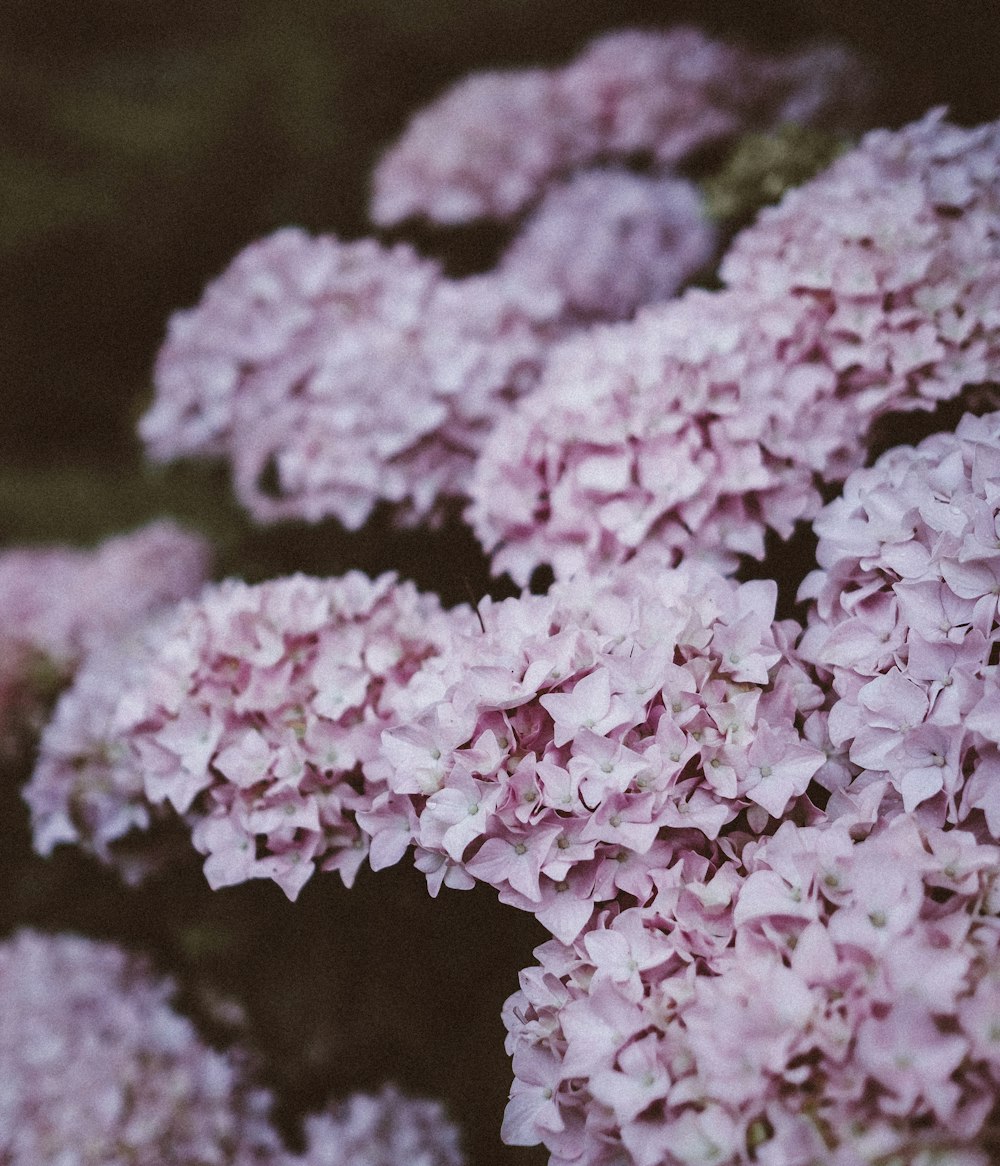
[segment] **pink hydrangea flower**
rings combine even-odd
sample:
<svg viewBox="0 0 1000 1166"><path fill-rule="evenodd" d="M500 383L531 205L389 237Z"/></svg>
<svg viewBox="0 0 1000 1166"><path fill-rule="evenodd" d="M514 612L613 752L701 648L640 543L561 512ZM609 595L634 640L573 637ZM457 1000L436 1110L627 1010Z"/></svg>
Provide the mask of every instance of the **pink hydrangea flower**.
<svg viewBox="0 0 1000 1166"><path fill-rule="evenodd" d="M739 236L721 268L729 287L717 293L691 292L678 301L643 311L635 320L570 339L553 354L537 390L515 406L485 444L473 481L468 516L496 568L524 584L538 564L548 563L558 577L648 554L674 562L685 553L710 554L730 565L739 553L761 556L766 528L788 537L796 520L812 517L818 506L817 482L841 480L863 460L863 436L877 417L892 411L923 408L1000 374L1000 202L993 179L1000 161L1000 122L968 131L949 126L938 113L898 132L878 132Z"/></svg>
<svg viewBox="0 0 1000 1166"><path fill-rule="evenodd" d="M855 471L845 482L843 495L825 508L816 521L819 569L806 579L801 594L813 601L801 650L833 687L828 724L830 737L855 765L833 785L843 792L878 781L909 812L919 807L939 822L962 822L979 811L993 837L1000 837L1000 704L995 657L1000 636L1000 530L996 511L1000 492L1000 413L964 417L955 433L934 435L915 448L899 447L882 456L872 468Z"/></svg>
<svg viewBox="0 0 1000 1166"><path fill-rule="evenodd" d="M605 911L570 945L553 940L536 949L538 964L522 973L521 986L503 1010L515 1077L502 1133L508 1144L546 1144L555 1166L623 1161L638 1166L740 1166L822 1162L859 1166L888 1161L987 1164L981 1139L1000 1079L995 1006L998 977L995 878L1000 851L962 830L947 831L901 816L870 829L850 818L804 827L787 820L767 839L734 833L702 858L688 852L654 876L656 891L645 906Z"/></svg>
<svg viewBox="0 0 1000 1166"><path fill-rule="evenodd" d="M168 804L186 820L213 888L257 877L272 877L293 899L317 866L336 870L349 886L367 853L367 838L355 819L386 787L362 774L379 747L380 730L395 723L395 698L424 659L444 649L456 627L474 620L467 608L444 613L436 599L387 574L374 581L357 572L326 581L297 576L252 586L233 579L209 588L197 599L184 604L140 646L135 669L112 672L102 660L67 695L45 740L31 801L48 809L62 786L64 810L40 819L45 847L80 829L80 809L99 819L91 843L99 853L130 826L144 826L152 806Z"/></svg>
<svg viewBox="0 0 1000 1166"><path fill-rule="evenodd" d="M500 270L508 277L532 287L559 289L569 310L586 320L628 319L642 305L670 299L694 272L705 266L713 256L717 232L705 214L701 196L695 184L672 176L652 177L631 174L623 170L587 170L550 187L500 262Z"/></svg>
<svg viewBox="0 0 1000 1166"><path fill-rule="evenodd" d="M67 548L13 548L0 554L0 596L2 600L4 641L26 642L61 668L72 669L85 651L162 606L195 593L203 585L211 553L205 540L163 519L128 534L110 538L91 551Z"/></svg>
<svg viewBox="0 0 1000 1166"><path fill-rule="evenodd" d="M65 547L13 548L0 554L0 753L15 748L19 730L38 731L50 697L67 683L88 650L116 638L157 609L196 592L204 582L212 556L205 540L167 521L158 521L129 534L110 538L91 551Z"/></svg>
<svg viewBox="0 0 1000 1166"><path fill-rule="evenodd" d="M34 848L45 857L59 844L75 844L115 868L126 883L135 884L170 862L178 853L167 825L168 816L152 805L146 796L141 768L115 725L115 712L124 695L142 682L143 673L161 645L172 616L169 610L88 652L41 733L34 772L21 792L30 809Z"/></svg>
<svg viewBox="0 0 1000 1166"><path fill-rule="evenodd" d="M415 116L399 141L384 156L375 173L371 216L382 226L420 214L440 223L460 223L483 217L505 218L525 208L558 176L601 159L651 155L659 165L672 165L698 148L752 128L762 128L790 121L837 125L855 120L867 106L871 87L858 61L841 48L821 47L779 57L713 41L693 28L676 28L666 32L628 30L609 33L592 42L574 61L560 69L482 73L464 79Z"/></svg>
<svg viewBox="0 0 1000 1166"><path fill-rule="evenodd" d="M194 454L229 455L238 496L258 520L337 517L349 529L362 526L379 500L392 504L398 517L414 521L433 516L444 498L464 497L475 456L499 415L536 383L550 343L590 321L629 315L645 300L670 295L711 254L714 238L693 187L681 181L595 174L552 193L494 273L460 280L445 279L438 265L401 244L389 249L371 240L350 243L289 229L251 245L207 289L198 307L175 314L157 362L155 403L139 425L150 454L158 460Z"/></svg>
<svg viewBox="0 0 1000 1166"><path fill-rule="evenodd" d="M325 1112L308 1116L304 1121L305 1153L294 1161L294 1166L462 1166L465 1160L461 1151L459 1131L448 1118L443 1106L438 1102L409 1098L392 1086L386 1086L377 1094L355 1094Z"/></svg>
<svg viewBox="0 0 1000 1166"><path fill-rule="evenodd" d="M0 1156L12 1166L38 1166L42 1163L98 1163L116 1166L281 1166L286 1158L269 1120L270 1095L250 1085L237 1057L215 1051L201 1040L190 1022L172 1009L173 984L153 976L145 963L110 944L80 938L21 931L0 946Z"/></svg>
<svg viewBox="0 0 1000 1166"><path fill-rule="evenodd" d="M756 222L739 236L722 262L721 276L729 285L747 292L789 295L820 307L825 315L828 357L843 377L842 388L869 398L872 412L931 407L937 399L956 397L963 386L998 379L1000 368L1000 194L995 177L1000 163L1000 121L967 130L947 123L940 108L903 130L876 130L819 176L787 194L779 206L763 209Z"/></svg>
<svg viewBox="0 0 1000 1166"><path fill-rule="evenodd" d="M792 643L799 628L792 623L773 624L776 585L765 582L738 585L703 567L645 574L628 569L603 579L578 578L542 597L528 595L480 608L484 629L474 626L416 674L407 694L408 716L398 727L387 729L368 773L383 777L388 791L358 818L373 838L373 855L382 830L399 839L401 826L380 811L383 803L402 798L411 802L419 867L427 872L432 893L444 882L460 887L483 880L499 890L501 900L532 912L555 934L570 941L589 920L597 904L616 899L643 902L653 893L656 871L671 867L683 850L709 847L741 815L759 827L802 804L813 773L825 762L825 754L799 736L804 715L823 700L797 663Z"/></svg>
<svg viewBox="0 0 1000 1166"><path fill-rule="evenodd" d="M640 555L672 563L688 553L706 556L729 568L741 553L762 557L764 532L770 526L787 538L796 522L819 509L814 476L840 460L859 429L854 402L837 397L837 375L818 348L822 335L815 311L790 299L768 301L736 291L708 292L696 289L669 303L644 309L632 322L594 328L554 350L539 386L496 426L476 466L467 516L498 573L505 571L524 585L537 565L548 563L560 579L581 570L611 567Z"/></svg>

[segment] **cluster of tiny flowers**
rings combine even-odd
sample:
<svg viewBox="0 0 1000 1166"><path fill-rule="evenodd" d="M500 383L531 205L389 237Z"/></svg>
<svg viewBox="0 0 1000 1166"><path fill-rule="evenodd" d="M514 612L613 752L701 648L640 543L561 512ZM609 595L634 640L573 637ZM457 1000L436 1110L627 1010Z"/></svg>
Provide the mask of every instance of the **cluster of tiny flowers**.
<svg viewBox="0 0 1000 1166"><path fill-rule="evenodd" d="M550 941L536 950L538 966L527 969L504 1012L515 1077L502 1135L510 1144L546 1143L554 1166L907 1166L986 1166L989 1158L980 1147L1000 1081L997 871L1000 851L963 830L946 830L902 814L869 830L858 817L804 827L787 820L767 839L732 836L710 858L687 853L653 875L654 891L646 906L606 912L573 944Z"/></svg>
<svg viewBox="0 0 1000 1166"><path fill-rule="evenodd" d="M126 883L136 884L171 861L177 854L170 831L158 828L170 819L151 805L145 794L142 772L114 724L114 714L123 695L141 683L144 670L161 645L172 617L171 608L89 651L69 686L60 697L40 736L34 772L21 792L30 809L34 846L39 855L48 856L58 844L73 844L115 868Z"/></svg>
<svg viewBox="0 0 1000 1166"><path fill-rule="evenodd" d="M865 398L869 413L932 406L936 400L956 397L963 387L1000 378L1000 187L995 179L1000 165L1000 121L969 129L948 124L941 109L898 131L875 130L814 180L788 192L779 206L763 209L755 223L735 239L719 270L725 283L747 294L794 296L823 310L826 355L841 377L839 392Z"/></svg>
<svg viewBox="0 0 1000 1166"><path fill-rule="evenodd" d="M788 537L797 521L819 508L814 478L858 432L852 401L835 399L836 372L816 354L820 332L814 312L790 299L764 302L737 292L693 289L675 301L645 309L630 323L594 328L554 349L538 389L501 421L485 445L471 484L467 517L498 573L505 572L523 586L539 564L548 564L559 578L623 563L637 556L671 562L691 553L711 558L722 568L732 567L740 553L762 557L766 526Z"/></svg>
<svg viewBox="0 0 1000 1166"><path fill-rule="evenodd" d="M702 197L694 184L674 176L649 177L614 169L581 171L565 181L551 185L500 263L503 275L532 289L558 288L568 311L584 320L627 320L640 306L670 299L692 274L709 262L715 252L716 232L703 211Z"/></svg>
<svg viewBox="0 0 1000 1166"><path fill-rule="evenodd" d="M238 1061L203 1044L190 1022L171 1009L171 983L152 976L144 964L114 946L73 936L48 936L24 930L0 946L0 1159L12 1166L164 1166L278 1166L280 1144L269 1122L270 1097L245 1083Z"/></svg>
<svg viewBox="0 0 1000 1166"><path fill-rule="evenodd" d="M534 913L552 933L570 942L604 901L645 901L654 890L653 871L668 868L680 853L708 849L738 818L758 829L796 808L826 755L802 736L803 723L822 698L795 659L796 623L772 623L777 587L768 581L738 585L702 565L647 576L627 569L603 579L577 579L542 597L528 595L481 607L483 627L456 639L447 653L432 659L415 676L405 696L406 715L399 727L383 732L381 752L368 770L388 787L358 819L370 834L373 868L397 860L411 838L433 894L443 883L463 888L481 880L498 889L500 900Z"/></svg>
<svg viewBox="0 0 1000 1166"><path fill-rule="evenodd" d="M459 1130L449 1121L443 1106L438 1102L408 1098L390 1085L376 1095L356 1094L324 1113L308 1116L304 1123L306 1149L301 1161L296 1159L295 1166L449 1166L463 1166L465 1160L460 1147Z"/></svg>
<svg viewBox="0 0 1000 1166"><path fill-rule="evenodd" d="M14 747L14 739L21 730L37 730L48 700L68 681L86 653L97 645L114 639L158 608L195 593L205 581L211 555L206 541L168 521L158 521L127 535L110 538L92 551L66 548L15 548L0 555L0 753Z"/></svg>
<svg viewBox="0 0 1000 1166"><path fill-rule="evenodd" d="M1000 838L1000 688L996 655L1000 634L1000 517L1000 412L983 417L966 416L953 434L933 435L918 446L892 449L871 468L857 471L847 479L842 497L830 504L816 520L820 569L806 579L801 594L813 600L802 650L832 687L829 732L833 744L847 753L856 770L842 772L839 786L881 788L910 812L917 807L940 823L964 822L976 809L983 812L991 836Z"/></svg>
<svg viewBox="0 0 1000 1166"><path fill-rule="evenodd" d="M1000 375L1000 200L994 179L1000 160L1000 122L973 130L956 129L934 114L903 131L874 133L825 173L789 195L740 236L720 269L731 285L714 294L695 291L672 303L646 309L631 323L590 330L554 351L538 388L498 424L481 455L471 488L470 521L497 569L524 583L537 565L548 562L558 577L649 553L672 560L688 553L711 554L731 562L740 553L762 557L766 527L787 537L796 521L818 510L817 480L840 481L864 458L864 436L876 418L891 411L924 407Z"/></svg>
<svg viewBox="0 0 1000 1166"><path fill-rule="evenodd" d="M871 90L860 64L843 50L827 46L782 56L767 55L711 40L693 28L676 28L666 32L620 31L598 38L565 68L479 73L460 82L414 118L398 143L388 151L376 171L372 204L373 221L386 226L419 214L440 223L461 223L483 217L506 218L526 208L555 178L600 159L650 156L659 167L671 166L696 150L749 129L792 122L839 126L863 115Z"/></svg>
<svg viewBox="0 0 1000 1166"><path fill-rule="evenodd" d="M150 454L159 459L196 454L230 456L237 494L257 520L336 517L349 529L362 526L379 500L390 503L411 522L429 517L441 498L464 496L473 460L498 415L536 383L548 345L591 320L625 317L649 299L669 296L713 254L715 239L694 186L678 179L659 180L602 172L553 190L495 272L458 281L445 278L439 266L402 243L389 249L370 239L349 243L288 228L249 246L207 289L198 307L174 314L155 369L156 399L139 427Z"/></svg>
<svg viewBox="0 0 1000 1166"><path fill-rule="evenodd" d="M330 581L294 576L253 586L229 579L183 605L141 645L134 670L114 673L98 662L99 673L68 693L42 746L33 802L55 801L61 787L64 805L80 805L84 790L100 785L106 811L99 820L104 835L90 840L96 850L130 824L141 825L149 807L168 803L191 826L194 845L206 857L205 874L215 888L259 877L273 878L293 899L318 864L351 884L367 852L367 840L355 819L382 790L360 772L378 750L380 730L395 722L394 698L425 659L443 650L456 627L473 618L467 608L445 613L437 600L386 574L375 581L355 571ZM51 845L66 820L56 815L47 827L46 842Z"/></svg>

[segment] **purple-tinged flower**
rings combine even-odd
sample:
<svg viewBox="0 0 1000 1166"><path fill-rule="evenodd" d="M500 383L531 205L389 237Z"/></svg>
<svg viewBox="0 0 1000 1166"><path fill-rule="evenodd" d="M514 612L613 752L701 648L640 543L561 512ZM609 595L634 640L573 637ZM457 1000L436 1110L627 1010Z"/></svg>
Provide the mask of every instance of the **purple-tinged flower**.
<svg viewBox="0 0 1000 1166"><path fill-rule="evenodd" d="M699 189L689 181L674 176L648 177L617 170L586 170L549 187L502 258L499 269L507 277L531 288L558 290L569 312L585 320L627 320L640 306L670 299L689 278L713 258L717 232L706 215Z"/></svg>
<svg viewBox="0 0 1000 1166"><path fill-rule="evenodd" d="M871 85L858 61L844 50L826 45L778 57L711 40L695 29L682 27L663 32L628 30L612 32L593 41L567 66L549 71L538 69L476 74L461 81L414 117L401 138L384 156L375 173L371 217L382 226L420 215L441 223L461 223L484 217L506 218L529 206L557 177L603 159L651 156L659 166L671 166L695 150L752 128L765 128L787 122L836 126L855 123L867 107Z"/></svg>
<svg viewBox="0 0 1000 1166"><path fill-rule="evenodd" d="M27 731L33 735L40 730L51 700L69 680L88 652L125 634L156 610L196 592L206 579L211 557L206 541L168 521L157 521L126 535L110 538L91 551L65 547L15 548L0 553L0 604L3 614L0 626L0 752L16 751L18 734Z"/></svg>
<svg viewBox="0 0 1000 1166"><path fill-rule="evenodd" d="M60 936L21 931L0 946L0 1157L12 1166L58 1163L68 1166L240 1166L283 1166L288 1160L269 1119L271 1096L248 1082L239 1057L216 1052L200 1039L191 1022L172 1009L173 984L153 976L144 962L112 945L67 935Z"/></svg>
<svg viewBox="0 0 1000 1166"><path fill-rule="evenodd" d="M447 1116L443 1106L438 1102L409 1098L392 1086L386 1086L377 1094L354 1094L345 1101L330 1106L326 1111L306 1117L304 1124L305 1151L302 1157L289 1158L289 1166L443 1166L462 1166L465 1160L461 1151L459 1131Z"/></svg>

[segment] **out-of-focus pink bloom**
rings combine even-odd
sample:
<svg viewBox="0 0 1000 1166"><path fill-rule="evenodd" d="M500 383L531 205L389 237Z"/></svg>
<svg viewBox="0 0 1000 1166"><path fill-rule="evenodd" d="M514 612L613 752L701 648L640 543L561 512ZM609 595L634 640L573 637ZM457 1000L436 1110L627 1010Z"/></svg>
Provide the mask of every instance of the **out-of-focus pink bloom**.
<svg viewBox="0 0 1000 1166"><path fill-rule="evenodd" d="M939 822L961 822L980 810L993 837L1000 837L1000 711L995 654L1000 637L1000 534L997 527L997 503L1000 498L1000 413L964 417L955 433L934 435L917 446L889 450L872 468L855 471L845 482L843 496L826 507L816 520L820 569L806 579L801 593L813 601L801 649L833 687L828 722L830 737L856 767L850 779L863 785L881 777L907 812L919 808Z"/></svg>
<svg viewBox="0 0 1000 1166"><path fill-rule="evenodd" d="M0 753L14 746L18 730L38 731L49 699L67 683L88 651L116 639L156 610L198 591L205 579L212 555L206 541L168 521L157 521L126 535L112 537L91 551L65 547L15 548L0 553Z"/></svg>
<svg viewBox="0 0 1000 1166"><path fill-rule="evenodd" d="M515 1076L503 1137L514 1144L545 1143L555 1163L693 1164L782 1166L819 1160L861 1166L897 1155L902 1163L938 1161L984 1166L988 1158L979 1141L1000 1081L995 1035L984 1037L998 998L995 906L985 907L1000 853L965 831L940 829L901 815L870 829L849 818L804 827L786 820L770 838L731 833L723 846L678 860L679 870L654 873L658 891L645 906L606 910L570 945L553 940L541 946L504 1011Z"/></svg>
<svg viewBox="0 0 1000 1166"><path fill-rule="evenodd" d="M687 280L713 257L717 232L705 214L701 196L695 184L672 176L654 177L635 175L622 170L587 170L551 186L501 260L500 269L506 277L537 289L557 289L564 299L567 311L585 320L627 320L640 306L670 299Z"/></svg>
<svg viewBox="0 0 1000 1166"><path fill-rule="evenodd" d="M305 1153L289 1162L289 1166L442 1166L462 1166L465 1160L461 1151L459 1130L448 1118L443 1106L438 1102L409 1098L390 1085L375 1094L354 1094L344 1102L331 1106L328 1111L308 1116L304 1121Z"/></svg>
<svg viewBox="0 0 1000 1166"><path fill-rule="evenodd" d="M592 320L629 316L641 303L669 296L710 257L715 240L694 187L678 179L655 180L616 173L596 173L554 190L494 272L461 280L446 280L438 266L401 244L388 250L370 239L351 243L288 229L249 246L206 291L199 306L174 315L156 366L155 404L139 425L148 449L158 459L197 454L230 456L237 493L257 520L337 518L350 529L362 526L379 500L392 504L398 517L414 521L434 515L444 499L465 496L473 462L498 417L536 383L549 345Z"/></svg>
<svg viewBox="0 0 1000 1166"><path fill-rule="evenodd" d="M467 77L414 117L399 141L384 156L375 173L372 218L384 226L419 214L440 223L461 223L483 217L506 218L533 202L553 179L600 159L651 156L659 165L671 165L697 149L744 131L789 122L838 126L857 124L870 98L871 85L858 61L844 50L827 45L777 57L710 40L698 30L682 27L663 32L628 30L609 33L590 43L574 61L560 69L484 73Z"/></svg>
<svg viewBox="0 0 1000 1166"><path fill-rule="evenodd" d="M12 1166L38 1166L43 1163L119 1166L281 1166L287 1159L269 1119L271 1097L264 1091L250 1086L238 1058L215 1051L201 1040L191 1023L171 1008L172 983L153 976L146 965L113 945L71 936L51 936L23 930L0 946L0 1154Z"/></svg>
<svg viewBox="0 0 1000 1166"><path fill-rule="evenodd" d="M645 901L654 891L656 872L669 868L683 851L711 850L721 831L746 812L759 827L799 805L810 814L804 794L826 755L799 735L805 716L823 700L795 660L795 624L772 624L777 589L766 581L736 585L705 566L645 573L630 567L603 578L578 578L543 597L527 595L480 608L485 630L473 623L415 676L406 696L409 720L382 733L382 748L367 770L413 807L418 861L438 885L452 871L492 884L505 902L533 912L545 926L568 942L608 900ZM375 809L358 816L378 847L382 831L400 843L400 820ZM385 862L402 852L394 843Z"/></svg>

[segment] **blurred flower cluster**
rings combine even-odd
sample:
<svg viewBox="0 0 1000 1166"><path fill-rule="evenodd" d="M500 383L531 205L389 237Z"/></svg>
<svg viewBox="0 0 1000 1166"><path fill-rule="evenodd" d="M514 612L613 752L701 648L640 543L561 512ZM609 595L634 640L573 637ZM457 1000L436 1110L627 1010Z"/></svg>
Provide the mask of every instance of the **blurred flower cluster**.
<svg viewBox="0 0 1000 1166"><path fill-rule="evenodd" d="M346 887L411 855L431 894L484 884L550 933L502 1012L515 1079L500 1134L510 1146L543 1145L558 1166L987 1166L997 1143L1000 1072L1000 411L1000 122L963 129L938 108L899 129L872 129L875 87L862 61L833 44L764 53L683 27L605 34L559 67L473 74L420 111L375 169L370 219L399 235L349 240L287 227L249 245L168 328L139 430L151 459L222 458L254 523L333 520L362 539L382 521L413 532L463 522L516 593L452 605L391 570L207 581L207 543L163 522L86 551L13 549L0 558L0 738L35 767L24 790L37 851L82 848L135 886L180 868L193 845L212 889L270 879L293 901L317 872L337 871ZM20 1162L460 1166L464 1152L443 1107L384 1086L281 1125L249 1051L217 1052L174 1007L172 984L111 943L23 930L0 948L0 1156ZM487 268L458 275L420 249L420 218L442 225L506 219L509 230ZM876 426L941 406L966 415L955 427L866 462ZM807 529L819 543L801 588L782 565L781 542Z"/></svg>

